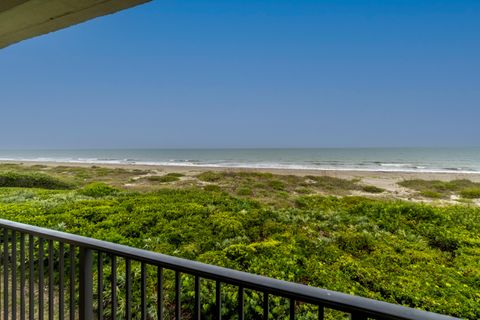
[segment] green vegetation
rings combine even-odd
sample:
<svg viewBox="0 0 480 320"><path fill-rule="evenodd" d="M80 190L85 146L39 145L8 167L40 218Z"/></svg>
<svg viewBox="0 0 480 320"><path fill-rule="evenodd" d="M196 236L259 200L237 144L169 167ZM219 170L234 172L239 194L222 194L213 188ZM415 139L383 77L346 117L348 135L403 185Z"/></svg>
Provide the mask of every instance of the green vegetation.
<svg viewBox="0 0 480 320"><path fill-rule="evenodd" d="M254 198L263 203L279 208L291 207L294 203L297 196L302 194L347 195L356 190L361 190L368 186L360 186L357 181L349 180L326 176L305 176L305 177L290 175L275 175L271 173L244 171L207 171L195 176L199 181L207 183L213 183L224 191L232 194ZM373 186L369 186L376 189L380 189Z"/></svg>
<svg viewBox="0 0 480 320"><path fill-rule="evenodd" d="M156 182L165 183L178 181L181 179L179 178L185 175L178 173L169 173L161 176L148 176L147 179L148 180L152 182Z"/></svg>
<svg viewBox="0 0 480 320"><path fill-rule="evenodd" d="M97 198L116 195L120 190L119 190L104 183L98 182L94 183L92 183L87 185L78 191L79 194L90 197Z"/></svg>
<svg viewBox="0 0 480 320"><path fill-rule="evenodd" d="M142 177L146 172L99 170L93 167L92 172L67 168L53 168L17 169L17 174L35 174L35 170L42 170L66 180L73 179L80 186L74 190L52 190L36 188L0 188L0 218L37 225L245 271L272 277L400 304L469 319L480 319L480 207L462 205L441 207L390 200L379 200L348 196L340 197L324 196L329 190L343 195L353 190L366 190L355 181L324 177L303 177L241 172L206 172L192 179L190 184L165 185L141 192L118 188L135 177ZM182 307L187 318L193 303L193 278L186 276L182 278ZM261 311L261 296L257 293L246 290L247 319L259 319ZM206 313L214 308L214 283L206 281L202 287L202 310ZM224 286L224 319L235 319L227 309L234 310L237 292L233 287ZM288 316L288 300L272 298L272 319L282 319ZM173 312L173 274L167 272L165 276L167 313ZM315 310L307 305L299 304L297 319L315 319ZM155 300L154 282L148 282L149 299ZM343 315L329 311L327 319L345 319ZM139 264L132 264L132 271L138 284ZM83 180L75 177L79 172L91 175ZM473 188L469 183L462 182L464 191ZM119 260L119 274L125 271L123 262ZM153 319L155 310L148 308ZM104 183L91 183L94 178Z"/></svg>
<svg viewBox="0 0 480 320"><path fill-rule="evenodd" d="M149 170L114 168L93 166L89 167L83 166L79 167L69 166L52 166L36 165L30 166L18 164L0 164L0 175L11 173L26 177L30 184L34 179L29 178L30 175L34 175L48 176L49 179L61 179L62 183L57 189L64 189L63 185L66 181L68 185L67 188L72 187L69 183L76 186L79 186L94 182L102 182L117 186L122 186L134 177L142 176L151 173ZM32 187L38 187L43 188L40 184ZM18 185L18 187L29 187L27 186L22 186ZM6 187L8 185L2 185Z"/></svg>
<svg viewBox="0 0 480 320"><path fill-rule="evenodd" d="M247 187L243 187L239 189L238 189L237 193L238 195L247 196L251 196L253 195L253 191L249 188Z"/></svg>
<svg viewBox="0 0 480 320"><path fill-rule="evenodd" d="M374 186L366 185L368 186L363 186L362 189L364 192L371 193L383 193L385 190L381 188Z"/></svg>
<svg viewBox="0 0 480 320"><path fill-rule="evenodd" d="M72 185L66 182L51 176L39 173L21 173L9 171L7 172L0 172L0 187L14 187L33 188L56 189L68 189L72 188Z"/></svg>
<svg viewBox="0 0 480 320"><path fill-rule="evenodd" d="M313 181L311 185L315 187L319 188L325 191L334 191L338 193L344 193L345 191L358 190L362 188L353 180L349 180L343 179L327 176L307 176L306 178Z"/></svg>
<svg viewBox="0 0 480 320"><path fill-rule="evenodd" d="M476 188L470 188L464 189L460 191L460 195L464 198L471 199L476 199L480 198L480 187Z"/></svg>
<svg viewBox="0 0 480 320"><path fill-rule="evenodd" d="M208 171L200 174L197 177L199 180L209 182L214 182L219 180L223 177L222 176L226 175L225 173Z"/></svg>
<svg viewBox="0 0 480 320"><path fill-rule="evenodd" d="M217 192L221 192L221 188L217 185L212 184L210 185L206 185L203 189L203 190L208 191Z"/></svg>
<svg viewBox="0 0 480 320"><path fill-rule="evenodd" d="M434 191L428 190L424 190L419 193L422 197L424 197L434 199L439 199L443 197L442 193L441 193Z"/></svg>
<svg viewBox="0 0 480 320"><path fill-rule="evenodd" d="M180 178L180 177L184 177L185 175L181 173L177 173L173 172L172 173L168 173L167 175Z"/></svg>
<svg viewBox="0 0 480 320"><path fill-rule="evenodd" d="M460 195L461 197L469 199L480 198L480 183L473 182L469 180L462 179L462 180L443 181L435 180L426 180L414 179L412 180L406 180L399 183L401 186L419 191L420 195L431 198L447 198L453 195Z"/></svg>

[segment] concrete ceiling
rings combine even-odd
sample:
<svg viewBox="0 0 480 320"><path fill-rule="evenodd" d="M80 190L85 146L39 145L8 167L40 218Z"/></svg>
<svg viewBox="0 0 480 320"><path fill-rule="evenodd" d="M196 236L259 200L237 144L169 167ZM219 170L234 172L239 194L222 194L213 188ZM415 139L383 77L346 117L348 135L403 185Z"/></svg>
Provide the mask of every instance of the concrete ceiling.
<svg viewBox="0 0 480 320"><path fill-rule="evenodd" d="M0 49L23 40L51 32L77 24L93 18L109 14L150 1L151 0L0 0Z"/></svg>

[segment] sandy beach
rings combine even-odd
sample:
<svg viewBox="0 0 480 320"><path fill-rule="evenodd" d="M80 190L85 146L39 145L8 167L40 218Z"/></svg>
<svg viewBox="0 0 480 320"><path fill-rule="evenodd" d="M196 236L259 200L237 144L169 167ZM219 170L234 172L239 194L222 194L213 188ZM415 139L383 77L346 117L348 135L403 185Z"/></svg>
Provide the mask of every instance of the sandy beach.
<svg viewBox="0 0 480 320"><path fill-rule="evenodd" d="M249 172L266 172L281 175L310 176L326 176L344 179L356 179L365 184L372 185L386 190L397 198L430 202L432 200L426 199L417 199L410 190L398 185L400 181L416 179L448 181L466 179L475 182L480 182L480 174L472 173L456 173L452 172L446 173L416 172L386 171L333 170L317 170L295 169L271 169L214 167L200 166L183 166L175 165L171 166L159 165L117 164L104 164L60 162L34 161L0 161L0 165L9 163L33 166L60 167L58 166L87 168L91 167L120 168L130 170L138 169L152 171L153 174L160 175L171 173L181 173L188 177L194 176L206 171Z"/></svg>

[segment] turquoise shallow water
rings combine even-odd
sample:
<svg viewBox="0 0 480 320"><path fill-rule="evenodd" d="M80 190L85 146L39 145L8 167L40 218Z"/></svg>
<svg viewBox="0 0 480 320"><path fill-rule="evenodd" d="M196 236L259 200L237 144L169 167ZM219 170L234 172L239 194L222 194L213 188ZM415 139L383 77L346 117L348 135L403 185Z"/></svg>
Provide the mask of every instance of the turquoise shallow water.
<svg viewBox="0 0 480 320"><path fill-rule="evenodd" d="M0 161L42 161L84 163L165 165L226 167L261 168L309 169L328 170L357 170L380 171L431 172L480 172L480 148L319 148L315 149L101 149L79 150L0 150Z"/></svg>

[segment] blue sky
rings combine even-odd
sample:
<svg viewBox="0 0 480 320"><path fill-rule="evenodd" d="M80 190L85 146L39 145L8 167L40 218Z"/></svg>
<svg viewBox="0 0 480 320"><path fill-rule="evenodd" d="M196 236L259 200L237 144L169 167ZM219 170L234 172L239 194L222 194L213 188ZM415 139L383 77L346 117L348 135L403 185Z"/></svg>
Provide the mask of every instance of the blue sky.
<svg viewBox="0 0 480 320"><path fill-rule="evenodd" d="M99 148L272 147L468 146L480 145L480 1L423 1L419 0L361 1L280 1L158 1L151 3L14 45L0 51L0 148Z"/></svg>

